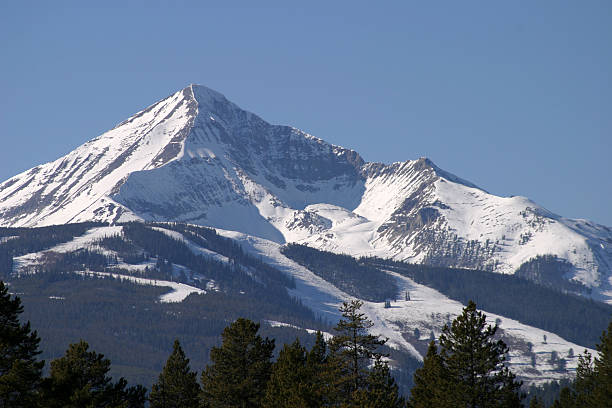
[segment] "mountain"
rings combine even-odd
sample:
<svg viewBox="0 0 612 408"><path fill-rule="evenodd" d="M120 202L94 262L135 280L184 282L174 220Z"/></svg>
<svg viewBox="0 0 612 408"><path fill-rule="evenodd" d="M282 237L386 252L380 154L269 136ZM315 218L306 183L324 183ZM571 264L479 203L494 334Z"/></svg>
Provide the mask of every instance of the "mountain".
<svg viewBox="0 0 612 408"><path fill-rule="evenodd" d="M261 322L264 330L277 338L277 349L299 336L303 344L312 344L314 330L321 330L328 338L340 316L338 308L344 301L357 298L364 301L362 310L373 322L372 333L386 338L394 373L405 393L409 387L413 374L425 354L430 340L439 337L443 327L460 314L466 299L477 299L490 324L498 324L500 337L510 346L509 363L513 371L528 384L563 379L574 374L580 353L587 347L592 349L609 320L612 306L569 295L519 278L487 272L422 266L371 258L364 261L299 245L285 245L233 231L218 230L182 223L128 223L109 226L97 223L83 223L37 228L0 228L0 275L24 301L26 317L43 337L44 358L48 361L62 355L68 344L83 337L97 350L112 358L115 374L151 386L163 366L175 338L180 338L198 371L207 364L210 347L219 344L219 333L233 319L245 317Z"/></svg>
<svg viewBox="0 0 612 408"><path fill-rule="evenodd" d="M289 126L271 125L252 113L244 111L217 92L202 86L191 85L142 111L56 161L38 166L0 184L0 226L25 227L92 221L116 223L134 220L183 222L234 231L280 243L297 242L321 249L358 256L374 256L430 265L470 268L517 275L612 303L612 229L584 220L567 219L552 213L523 197L497 197L443 170L426 158L391 164L367 163L354 151L336 146Z"/></svg>

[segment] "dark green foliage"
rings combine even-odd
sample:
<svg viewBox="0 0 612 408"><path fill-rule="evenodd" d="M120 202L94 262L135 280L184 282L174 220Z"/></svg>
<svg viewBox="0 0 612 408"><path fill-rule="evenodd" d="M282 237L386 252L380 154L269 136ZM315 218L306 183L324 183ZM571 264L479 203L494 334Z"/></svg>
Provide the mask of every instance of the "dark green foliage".
<svg viewBox="0 0 612 408"><path fill-rule="evenodd" d="M526 405L530 404L533 399L537 398L541 402L544 407L550 407L559 396L562 389L569 386L572 386L573 382L568 379L564 379L560 381L551 381L537 386L533 384L527 389L527 395L525 401Z"/></svg>
<svg viewBox="0 0 612 408"><path fill-rule="evenodd" d="M573 386L567 386L562 389L559 397L552 406L558 408L593 408L608 407L612 406L612 320L608 326L608 331L603 333L600 341L597 345L598 356L593 359L590 353L585 350L584 354L580 355L576 371L576 376Z"/></svg>
<svg viewBox="0 0 612 408"><path fill-rule="evenodd" d="M201 390L196 378L197 374L191 371L189 365L189 361L181 347L179 341L175 340L172 353L168 359L157 381L152 387L149 399L151 408L197 408L199 405L199 395Z"/></svg>
<svg viewBox="0 0 612 408"><path fill-rule="evenodd" d="M608 326L608 330L602 334L600 343L597 346L597 350L599 354L595 359L594 364L594 371L593 375L594 379L594 383L593 398L595 405L604 406L612 406L612 320Z"/></svg>
<svg viewBox="0 0 612 408"><path fill-rule="evenodd" d="M160 225L166 228L174 230L181 233L186 239L202 247L225 256L232 260L235 263L249 267L259 272L261 276L265 281L272 280L281 284L289 288L294 288L295 285L293 280L280 271L259 259L247 254L237 242L231 239L220 236L214 229L186 224L166 223Z"/></svg>
<svg viewBox="0 0 612 408"><path fill-rule="evenodd" d="M43 405L48 408L117 407L127 407L131 408L144 407L145 397L145 391L143 387L126 388L127 383L122 377L117 383L113 383L108 373L110 369L110 361L94 351L88 351L89 347L86 342L80 341L79 343L71 344L66 352L65 356L51 362L51 368L50 377L46 379L43 385Z"/></svg>
<svg viewBox="0 0 612 408"><path fill-rule="evenodd" d="M245 408L261 406L267 383L271 373L271 360L274 347L274 340L264 339L257 334L260 325L246 319L240 318L222 331L222 346L212 348L210 354L211 364L207 366L202 374L202 400L204 405L212 408L231 407L238 407Z"/></svg>
<svg viewBox="0 0 612 408"><path fill-rule="evenodd" d="M612 306L562 292L553 288L537 285L528 280L509 275L473 270L416 265L376 258L364 258L359 260L371 266L384 267L409 277L418 283L434 288L450 298L465 304L472 299L481 307L489 312L499 314L538 328L555 333L571 341L586 347L593 347L598 342L600 334L607 326L612 310Z"/></svg>
<svg viewBox="0 0 612 408"><path fill-rule="evenodd" d="M576 406L576 397L571 389L566 387L561 390L560 394L559 399L555 400L552 406L554 408L583 408L583 406Z"/></svg>
<svg viewBox="0 0 612 408"><path fill-rule="evenodd" d="M102 271L110 264L116 262L116 259L86 249L80 249L73 252L61 253L50 252L43 255L41 264L30 267L28 272L35 273L58 273L80 271L87 269Z"/></svg>
<svg viewBox="0 0 612 408"><path fill-rule="evenodd" d="M552 287L557 289L580 293L589 290L580 283L569 281L563 278L565 274L572 271L574 267L571 263L554 255L540 255L522 264L515 272L515 276L529 280L539 284Z"/></svg>
<svg viewBox="0 0 612 408"><path fill-rule="evenodd" d="M88 229L105 224L91 223L68 224L60 226L53 226L34 228L0 228L0 276L5 279L9 277L12 271L13 261L13 257L23 255L28 253L41 251L71 240L75 237L83 235Z"/></svg>
<svg viewBox="0 0 612 408"><path fill-rule="evenodd" d="M328 355L327 348L327 344L322 334L319 330L316 334L315 343L312 348L307 354L306 359L306 372L310 382L311 398L311 407L316 407L325 406L330 400L329 394L333 394L333 390L330 390L332 381L329 370L327 370Z"/></svg>
<svg viewBox="0 0 612 408"><path fill-rule="evenodd" d="M499 407L521 407L520 383L505 365L508 349L502 340L493 340L498 326L486 326L486 315L476 310L476 304L469 302L463 313L454 320L451 326L445 326L440 337L440 354L435 353L435 344L431 343L426 362L423 369L417 371L415 382L418 387L411 398L411 405L415 407L435 406L440 407L465 407L476 408ZM435 384L427 384L431 379Z"/></svg>
<svg viewBox="0 0 612 408"><path fill-rule="evenodd" d="M306 246L295 244L287 244L282 249L283 254L350 295L369 301L380 302L398 298L399 290L393 277L377 268L360 263L353 257L346 255L340 255L329 252L321 251Z"/></svg>
<svg viewBox="0 0 612 408"><path fill-rule="evenodd" d="M157 270L163 272L157 276L151 276L160 279L172 280L172 269L167 262L185 266L193 273L200 274L215 281L222 291L236 293L247 292L259 296L272 296L288 298L285 289L293 286L293 282L281 272L248 255L244 254L240 248L234 241L217 236L216 241L212 235L204 241L189 231L186 238L195 239L199 245L215 242L214 248L227 248L224 252L237 257L232 259L229 265L208 257L197 254L183 241L170 237L164 233L153 229L154 225L149 225L135 222L126 224L123 229L125 235L130 242L158 259ZM180 229L177 224L159 224L164 227ZM203 287L206 283L199 285L197 280L189 283ZM246 267L250 268L247 274Z"/></svg>
<svg viewBox="0 0 612 408"><path fill-rule="evenodd" d="M311 371L307 365L307 352L306 348L302 346L297 338L295 342L290 345L285 344L279 354L277 361L274 363L271 376L268 382L265 397L263 401L263 407L270 408L316 407L320 406L316 396L316 391L313 386L313 376L320 374Z"/></svg>
<svg viewBox="0 0 612 408"><path fill-rule="evenodd" d="M337 378L338 382L336 386L342 399L349 401L353 398L353 394L358 390L365 388L369 372L368 368L373 359L382 356L377 350L387 341L367 332L374 325L364 313L360 313L360 307L364 304L357 299L350 302L344 302L340 309L343 317L334 329L336 333L329 343L330 356L328 362L332 369L339 374Z"/></svg>
<svg viewBox="0 0 612 408"><path fill-rule="evenodd" d="M445 403L446 392L444 388L447 382L441 357L438 353L437 347L434 341L430 341L427 353L423 363L423 367L417 369L414 375L414 385L411 390L410 407L415 408L444 407Z"/></svg>
<svg viewBox="0 0 612 408"><path fill-rule="evenodd" d="M40 339L36 331L32 331L29 322L22 324L19 320L19 316L23 311L20 298L16 297L12 298L4 282L0 281L0 407L29 407L34 406L41 380L41 374L44 362L37 361L37 357L40 353L39 348Z"/></svg>
<svg viewBox="0 0 612 408"><path fill-rule="evenodd" d="M181 336L187 349L209 348L217 344L219 334L228 320L243 317L259 320L266 319L285 322L301 327L316 329L328 329L327 325L321 323L310 310L288 294L285 286L294 284L279 271L244 253L234 241L211 234L206 235L206 241L215 248L237 257L228 264L220 263L209 257L196 256L184 242L172 238L143 224L130 224L125 227L127 237L116 236L103 239L95 243L120 252L124 262L127 255L135 260L144 256L157 258L160 269L151 268L144 276L160 279L182 279L172 275L172 266L168 260L190 267L196 272L216 280L222 292L209 292L204 296L193 296L179 304L158 304L157 298L170 289L143 286L125 282L67 274L62 272L87 269L132 274L115 268L116 259L99 254L88 248L70 253L47 253L44 264L35 270L43 273L13 277L12 283L16 290L23 293L28 306L26 313L40 331L45 343L44 358L55 358L62 355L67 346L82 337L87 338L97 350L103 350L113 361L113 375L120 375L149 386L154 382L169 352L168 348L175 336ZM298 335L309 345L315 339L305 332L289 328L266 328L264 328L284 342ZM43 230L43 238L48 235L72 240L73 235L95 225L83 225L76 229L71 226L58 226ZM194 362L201 368L209 362L207 353L196 353ZM11 236L21 233L29 232L29 228L6 232ZM199 286L198 280L187 282ZM163 252L163 256L155 252L156 248ZM248 266L250 275L243 271Z"/></svg>
<svg viewBox="0 0 612 408"><path fill-rule="evenodd" d="M405 408L405 399L399 395L397 384L391 374L388 364L379 357L376 360L374 366L368 375L365 387L355 392L353 396L353 400L350 406L357 408Z"/></svg>
<svg viewBox="0 0 612 408"><path fill-rule="evenodd" d="M300 327L327 330L331 329L316 319L311 311L288 297L257 297L248 293L241 295L230 295L220 292L211 292L204 295L192 295L180 303L159 303L158 299L168 288L145 286L115 279L86 277L73 274L50 273L25 276L12 281L13 290L20 293L26 306L24 317L31 320L43 340L43 358L48 359L57 358L63 354L68 345L82 337L88 340L92 348L103 353L112 360L111 374L115 377L124 376L132 383L141 383L148 387L153 384L172 350L172 343L176 337L180 338L182 347L191 358L192 367L202 368L210 362L206 350L219 344L219 335L227 324L228 319L236 319L241 316L254 320L271 320L285 322ZM292 342L297 335L308 348L314 343L314 337L305 331L287 327L272 328L264 325L262 332L282 343Z"/></svg>
<svg viewBox="0 0 612 408"><path fill-rule="evenodd" d="M4 260L4 266L8 262L7 259L33 252L41 251L62 243L68 242L77 236L83 235L89 229L98 226L105 225L98 223L81 223L79 224L68 224L60 226L53 226L34 228L0 228L0 260ZM10 271L0 269L0 272L8 272ZM0 263L0 268L2 268L3 263Z"/></svg>
<svg viewBox="0 0 612 408"><path fill-rule="evenodd" d="M115 236L105 237L97 241L96 244L109 250L117 252L118 256L125 262L129 264L137 264L145 261L147 258L143 250L139 248L127 239L119 235L113 235Z"/></svg>
<svg viewBox="0 0 612 408"><path fill-rule="evenodd" d="M270 408L283 407L296 407L311 408L334 406L342 407L403 408L406 404L399 392L399 388L391 374L388 364L383 359L383 354L376 351L384 342L366 331L372 324L359 310L362 302L355 301L342 305L343 318L336 328L339 334L330 340L329 355L321 332L317 333L316 343L309 352L296 340L293 344L284 346L277 361L274 365L264 401L264 407Z"/></svg>
<svg viewBox="0 0 612 408"><path fill-rule="evenodd" d="M530 402L529 404L529 408L545 408L545 406L543 402L538 397L534 397Z"/></svg>
<svg viewBox="0 0 612 408"><path fill-rule="evenodd" d="M470 301L461 314L452 323L451 327L445 326L440 337L441 355L445 370L449 380L449 390L456 402L461 401L462 405L473 408L496 407L521 407L519 393L521 383L516 381L514 376L505 365L508 349L503 340L493 340L498 326L486 326L486 315L476 310L476 304Z"/></svg>
<svg viewBox="0 0 612 408"><path fill-rule="evenodd" d="M9 279L13 269L13 254L11 250L7 248L4 248L0 243L0 278L5 279Z"/></svg>

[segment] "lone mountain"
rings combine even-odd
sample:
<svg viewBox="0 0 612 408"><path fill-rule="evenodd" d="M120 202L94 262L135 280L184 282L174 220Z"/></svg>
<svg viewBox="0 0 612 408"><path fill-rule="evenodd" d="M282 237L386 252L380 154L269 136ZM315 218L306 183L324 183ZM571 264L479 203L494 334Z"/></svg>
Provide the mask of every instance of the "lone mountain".
<svg viewBox="0 0 612 408"><path fill-rule="evenodd" d="M327 143L294 127L273 125L235 105L219 93L203 86L191 85L141 111L110 130L55 161L32 168L0 184L0 226L40 226L93 220L114 223L136 220L185 222L240 232L281 243L297 242L325 250L359 256L377 256L417 263L478 269L520 275L542 283L558 286L612 303L612 229L585 220L567 219L552 213L524 197L498 197L441 169L426 158L391 164L366 163L357 152Z"/></svg>

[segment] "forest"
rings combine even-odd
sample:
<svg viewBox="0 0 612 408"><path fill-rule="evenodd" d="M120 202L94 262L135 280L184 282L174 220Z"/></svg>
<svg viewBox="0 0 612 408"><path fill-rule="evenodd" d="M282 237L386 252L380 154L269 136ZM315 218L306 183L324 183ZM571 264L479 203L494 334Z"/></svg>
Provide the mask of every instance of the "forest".
<svg viewBox="0 0 612 408"><path fill-rule="evenodd" d="M316 333L314 344L305 347L299 339L285 343L274 358L278 339L261 336L260 324L243 317L238 318L221 330L222 343L211 347L209 361L200 372L192 367L178 337L174 339L172 350L150 390L139 384L131 385L122 377L115 381L111 375L111 360L95 350L84 340L69 344L63 355L51 361L47 373L42 373L46 363L39 359L41 339L30 323L22 321L23 306L19 297L10 294L6 285L0 280L0 405L4 407L89 407L142 408L183 407L190 408L225 407L281 408L298 407L392 408L449 407L524 407L525 397L521 383L506 365L509 349L503 341L495 337L497 326L486 325L486 317L471 300L450 325L445 326L437 342L431 341L422 366L414 373L414 385L408 395L402 395L388 364L394 363L381 349L386 340L368 332L373 324L360 309L362 302L357 300L346 302L340 307L342 317L334 329L333 337L326 339L320 331ZM590 407L608 407L612 401L612 321L597 346L598 356L594 358L587 352L581 356L575 381L562 388L552 407L557 408ZM544 402L537 396L531 395L529 408L545 407Z"/></svg>
<svg viewBox="0 0 612 408"><path fill-rule="evenodd" d="M361 258L358 263L371 267L391 270L408 277L419 283L435 289L452 299L464 304L473 299L482 309L511 318L532 326L555 333L566 339L592 349L598 341L602 332L606 328L612 314L612 306L588 299L547 286L539 285L529 280L514 276L482 271L411 264L376 258Z"/></svg>
<svg viewBox="0 0 612 408"><path fill-rule="evenodd" d="M348 294L362 299L374 302L383 302L390 299L396 299L399 295L399 291L393 277L376 267L358 262L354 257L317 250L307 246L296 244L287 244L282 249L283 254Z"/></svg>
<svg viewBox="0 0 612 408"><path fill-rule="evenodd" d="M103 351L108 363L108 378L124 378L125 384L141 384L143 388L153 389L169 353L179 353L175 340L180 338L179 349L191 358L193 366L202 369L214 363L210 351L222 345L224 330L233 322L243 319L258 323L257 334L276 340L270 364L279 359L285 345L294 345L293 354L303 349L305 357L318 342L313 331L334 332L329 321L323 321L286 291L294 286L293 280L275 268L244 252L235 241L219 236L213 229L182 224L153 224L129 223L123 225L123 235L108 236L95 242L93 246L66 253L46 253L44 262L32 267L33 274L12 275L13 257L33 251L43 251L81 235L100 224L87 223L34 229L0 229L0 275L10 282L11 293L18 294L26 306L22 318L31 321L41 339L40 358L50 362L60 359L74 346L73 353L87 354L91 351L78 341L85 338L92 350ZM282 250L284 254L351 295L379 303L399 296L394 279L384 270L393 270L465 304L473 299L482 308L559 334L577 343L592 347L601 342L600 336L612 314L612 308L573 295L565 291L521 278L480 271L430 267L373 258L356 259L349 256L323 252L299 245L286 245ZM94 277L75 273L86 269L183 282L203 288L213 281L219 289L207 291L206 296L192 295L180 303L160 304L157 300L168 288L139 285L111 278ZM382 344L377 351L391 362L387 376L393 379L399 397L410 401L411 389L418 389L416 372L422 364L407 353L398 352ZM525 404L535 401L549 406L567 386L564 399L577 395L573 384L554 383L542 388L530 388ZM221 255L215 258L201 254L189 247L190 242ZM149 265L136 271L121 269L126 265ZM529 272L540 276L551 271L540 267ZM178 232L183 240L162 231L158 227ZM117 255L104 255L96 247L112 250ZM351 406L346 399L339 405L328 404L322 406ZM435 343L439 353L443 345ZM186 267L177 271L175 265Z"/></svg>

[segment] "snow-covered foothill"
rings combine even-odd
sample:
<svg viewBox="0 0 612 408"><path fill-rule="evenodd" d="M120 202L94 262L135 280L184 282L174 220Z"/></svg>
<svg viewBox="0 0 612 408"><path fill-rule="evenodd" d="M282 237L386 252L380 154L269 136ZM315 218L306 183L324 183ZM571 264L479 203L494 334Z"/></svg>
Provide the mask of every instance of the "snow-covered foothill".
<svg viewBox="0 0 612 408"><path fill-rule="evenodd" d="M437 340L443 327L461 313L464 305L447 297L435 290L416 283L410 279L393 272L387 271L396 278L401 293L409 292L410 301L400 299L393 301L390 308L386 308L383 302L378 303L365 301L362 309L374 324L370 332L388 339L388 346L405 350L418 359L422 359L432 331ZM484 311L487 316L487 320L492 326L500 319L500 333L510 346L510 367L519 377L529 383L538 383L565 378L575 370L578 356L585 348L562 338L553 333L523 324L515 320ZM281 253L279 244L259 238L232 231L217 230L220 235L237 240L246 250L293 277L297 287L290 292L331 324L335 324L340 318L338 310L342 302L354 299L302 266L287 258ZM566 361L566 370L559 370L556 364L550 361L553 352ZM532 366L532 352L535 356L536 366ZM418 329L419 338L415 338L415 329ZM280 326L286 323L276 322Z"/></svg>

